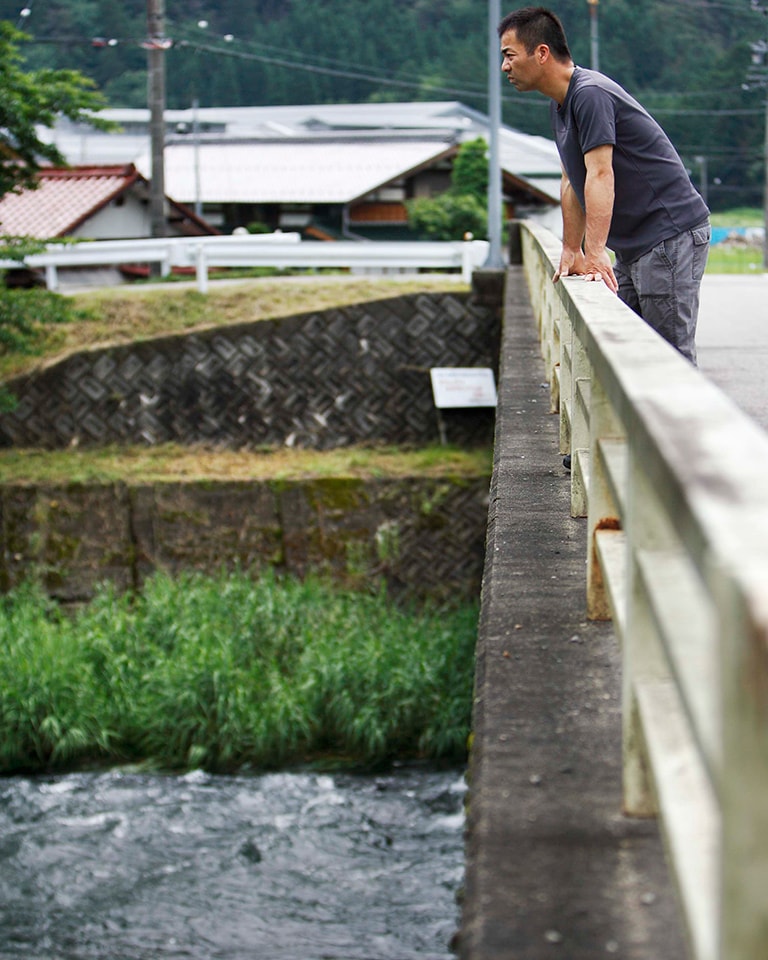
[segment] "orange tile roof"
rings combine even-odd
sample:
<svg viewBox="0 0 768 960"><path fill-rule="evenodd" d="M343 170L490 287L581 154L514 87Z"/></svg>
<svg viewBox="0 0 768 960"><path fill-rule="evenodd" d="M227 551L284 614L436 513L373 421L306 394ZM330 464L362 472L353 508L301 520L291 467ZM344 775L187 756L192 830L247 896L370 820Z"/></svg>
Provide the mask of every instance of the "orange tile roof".
<svg viewBox="0 0 768 960"><path fill-rule="evenodd" d="M34 190L25 190L20 193L9 193L0 198L0 233L13 236L26 236L43 239L65 236L85 220L130 186L138 179L143 179L132 164L115 166L56 168L43 168L38 175L39 187Z"/></svg>

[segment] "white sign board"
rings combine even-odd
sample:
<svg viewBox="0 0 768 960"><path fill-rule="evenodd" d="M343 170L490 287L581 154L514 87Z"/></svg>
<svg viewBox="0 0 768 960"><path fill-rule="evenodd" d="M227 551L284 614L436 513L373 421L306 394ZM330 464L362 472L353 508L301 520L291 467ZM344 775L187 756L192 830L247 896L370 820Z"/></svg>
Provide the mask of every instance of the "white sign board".
<svg viewBox="0 0 768 960"><path fill-rule="evenodd" d="M439 409L475 407L496 407L497 397L493 371L489 368L430 368L430 375L435 406Z"/></svg>

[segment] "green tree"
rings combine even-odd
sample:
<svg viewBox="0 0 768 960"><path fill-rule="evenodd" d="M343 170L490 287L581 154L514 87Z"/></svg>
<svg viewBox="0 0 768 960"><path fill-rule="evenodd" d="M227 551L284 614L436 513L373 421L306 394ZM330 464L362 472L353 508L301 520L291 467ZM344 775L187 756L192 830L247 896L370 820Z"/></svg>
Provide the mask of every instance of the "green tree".
<svg viewBox="0 0 768 960"><path fill-rule="evenodd" d="M472 195L485 204L487 199L488 173L488 145L484 138L480 137L462 144L454 161L451 178L451 193L458 195Z"/></svg>
<svg viewBox="0 0 768 960"><path fill-rule="evenodd" d="M479 200L471 195L455 195L447 193L439 197L431 198L419 198L408 203L409 222L413 230L434 240L460 240L470 233L476 238L486 237L487 231L487 217L485 209Z"/></svg>
<svg viewBox="0 0 768 960"><path fill-rule="evenodd" d="M17 46L25 37L3 20L0 24L0 196L23 187L33 188L37 185L36 174L43 161L62 164L66 161L55 146L39 139L38 126L52 127L58 114L62 114L73 120L89 120L89 113L102 108L104 104L92 81L73 70L42 69L26 73L20 68L21 58ZM13 291L3 290L0 294L0 356L9 351L32 352L38 347L46 324L65 322L73 315L62 298L43 290ZM3 238L5 242L0 247L0 259L18 259L35 248L22 238ZM13 398L0 383L0 411L13 407ZM95 122L96 127L109 128L109 124Z"/></svg>
<svg viewBox="0 0 768 960"><path fill-rule="evenodd" d="M102 128L108 128L108 124L90 119L90 112L100 109L105 105L93 82L76 71L43 69L27 73L21 69L22 58L17 46L26 37L6 22L0 22L0 196L16 188L36 186L36 174L43 160L59 165L66 162L56 146L39 139L38 126L52 127L60 114L72 120L86 120Z"/></svg>
<svg viewBox="0 0 768 960"><path fill-rule="evenodd" d="M487 236L487 212L486 207L488 172L487 143L482 137L461 144L454 161L451 176L451 187L443 194L433 198L419 198L408 203L408 209L410 225L416 232L435 240L450 240L463 239L467 232L478 238Z"/></svg>

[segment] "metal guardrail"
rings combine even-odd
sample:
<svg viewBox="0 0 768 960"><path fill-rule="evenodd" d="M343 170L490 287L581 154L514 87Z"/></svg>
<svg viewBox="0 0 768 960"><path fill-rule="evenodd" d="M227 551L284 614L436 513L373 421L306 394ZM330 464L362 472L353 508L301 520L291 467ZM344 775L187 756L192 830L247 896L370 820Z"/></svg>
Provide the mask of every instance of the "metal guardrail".
<svg viewBox="0 0 768 960"><path fill-rule="evenodd" d="M58 269L91 266L160 263L162 275L168 275L174 267L194 267L199 292L208 293L208 269L215 267L348 268L355 270L428 269L460 269L465 282L470 282L472 271L484 264L488 249L488 241L424 242L302 242L299 233L257 235L98 241L86 241L70 245L51 244L45 252L28 256L23 264L11 261L1 261L0 267L10 268L22 266L45 269L47 289L57 290L59 286Z"/></svg>
<svg viewBox="0 0 768 960"><path fill-rule="evenodd" d="M768 435L602 285L574 277L551 283L560 248L555 236L532 224L521 224L523 260L552 390L552 410L560 415L561 452L572 454L571 514L588 517L587 612L592 619L612 619L623 657L624 805L628 815L659 815L694 960L752 960L768 956Z"/></svg>

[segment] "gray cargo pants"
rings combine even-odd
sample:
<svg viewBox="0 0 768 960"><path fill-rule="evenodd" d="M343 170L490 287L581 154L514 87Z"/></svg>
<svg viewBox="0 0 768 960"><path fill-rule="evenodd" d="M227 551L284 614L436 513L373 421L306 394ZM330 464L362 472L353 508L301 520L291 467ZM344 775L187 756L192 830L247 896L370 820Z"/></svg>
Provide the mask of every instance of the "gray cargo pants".
<svg viewBox="0 0 768 960"><path fill-rule="evenodd" d="M666 340L695 365L696 361L695 335L698 315L700 287L708 256L711 233L709 219L696 226L662 242L633 262L627 263L617 257L614 270L619 285L618 294L621 300L637 313Z"/></svg>

